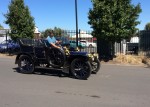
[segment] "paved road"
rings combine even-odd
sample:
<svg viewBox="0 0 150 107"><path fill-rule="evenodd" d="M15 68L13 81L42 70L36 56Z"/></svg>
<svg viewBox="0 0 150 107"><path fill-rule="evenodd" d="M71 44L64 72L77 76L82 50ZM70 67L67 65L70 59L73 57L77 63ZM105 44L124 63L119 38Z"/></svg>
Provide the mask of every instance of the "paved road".
<svg viewBox="0 0 150 107"><path fill-rule="evenodd" d="M150 107L150 68L141 67L135 66L126 66L114 65L102 64L101 70L97 75L93 75L87 80L79 80L67 77L61 77L57 76L54 72L40 69L38 74L21 74L16 72L15 68L18 66L14 64L14 58L0 58L0 107ZM44 72L46 74L40 74L40 72Z"/></svg>

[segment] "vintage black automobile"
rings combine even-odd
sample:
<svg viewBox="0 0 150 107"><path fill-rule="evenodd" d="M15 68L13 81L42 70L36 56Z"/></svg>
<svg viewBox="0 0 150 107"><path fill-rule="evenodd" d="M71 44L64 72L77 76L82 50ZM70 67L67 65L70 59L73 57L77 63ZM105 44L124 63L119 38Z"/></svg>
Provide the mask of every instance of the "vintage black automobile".
<svg viewBox="0 0 150 107"><path fill-rule="evenodd" d="M19 72L27 74L32 73L34 72L35 68L42 67L46 68L47 66L50 70L53 69L57 69L61 70L66 73L71 74L74 78L79 79L86 79L92 74L90 73L95 73L95 74L99 71L100 67L100 62L98 58L98 54L94 53L82 52L77 49L69 47L69 44L62 44L62 49L59 49L51 47L47 40L41 39L21 39L19 40L20 48L20 52L17 56L16 59L15 64L18 64Z"/></svg>

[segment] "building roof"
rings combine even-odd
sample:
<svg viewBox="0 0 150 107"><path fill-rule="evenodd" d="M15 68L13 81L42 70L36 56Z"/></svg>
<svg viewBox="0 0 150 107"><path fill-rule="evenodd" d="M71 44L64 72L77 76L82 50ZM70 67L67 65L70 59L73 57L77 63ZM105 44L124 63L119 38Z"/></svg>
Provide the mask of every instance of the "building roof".
<svg viewBox="0 0 150 107"><path fill-rule="evenodd" d="M5 35L7 33L8 29L0 29L0 34L4 34Z"/></svg>
<svg viewBox="0 0 150 107"><path fill-rule="evenodd" d="M87 33L83 31L81 31L79 35L78 33L78 38L93 38L93 36L92 35ZM74 36L71 36L71 38L76 38L76 35L72 35Z"/></svg>

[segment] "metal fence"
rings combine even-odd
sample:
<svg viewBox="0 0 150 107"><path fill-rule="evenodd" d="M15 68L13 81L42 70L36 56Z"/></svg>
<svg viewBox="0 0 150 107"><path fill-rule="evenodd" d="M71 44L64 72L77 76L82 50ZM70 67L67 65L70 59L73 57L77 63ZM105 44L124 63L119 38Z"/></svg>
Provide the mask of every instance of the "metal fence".
<svg viewBox="0 0 150 107"><path fill-rule="evenodd" d="M86 51L90 53L91 52L95 52L99 53L100 57L113 57L113 55L124 54L135 54L139 55L150 56L150 31L140 31L139 36L131 38L130 40L124 40L118 43L116 41L113 45L111 44L107 41L102 40L98 40L91 35L91 31L87 31L79 30L78 35L78 40L80 43L80 41L84 40L88 42L89 43L94 43L97 45L95 46L87 46L83 48L80 49L80 51ZM76 30L64 30L61 35L64 36L68 37L69 40L72 41L76 42ZM1 30L0 33L0 37L3 38L7 38L5 33L6 32ZM78 43L78 44L79 46L80 44ZM7 32L7 29L6 30Z"/></svg>
<svg viewBox="0 0 150 107"><path fill-rule="evenodd" d="M150 56L150 31L147 31L143 30L141 31L140 31L138 36L134 37L133 37L128 41L121 41L120 43L116 43L114 44L115 50L115 54L133 54L145 56Z"/></svg>
<svg viewBox="0 0 150 107"><path fill-rule="evenodd" d="M114 46L115 50L114 48L115 54L115 55L122 54L126 55L127 54L136 54L137 56L138 52L139 40L140 39L136 37L132 37L129 41L125 40L120 41L120 43L115 42Z"/></svg>
<svg viewBox="0 0 150 107"><path fill-rule="evenodd" d="M92 37L91 32L92 31L85 31L79 30L78 35L78 41L85 40L89 42L96 43L96 47L89 47L81 48L81 51L94 52L95 52L99 53L100 57L105 58L103 57L110 59L115 55L122 54L126 55L127 54L134 54L139 55L137 54L142 53L142 55L148 55L149 53L150 44L149 46L150 41L149 39L150 37L150 36L148 32L141 31L140 33L140 37L137 36L133 37L129 40L125 40L118 42L120 43L116 42L114 44L110 44L108 41L102 40L97 40L96 38ZM76 41L76 30L64 30L63 34L61 34L68 37L70 41Z"/></svg>
<svg viewBox="0 0 150 107"><path fill-rule="evenodd" d="M140 35L139 39L140 37L139 48L139 54L142 55L146 56L150 56L150 31L148 31L142 30L144 31L140 31Z"/></svg>
<svg viewBox="0 0 150 107"><path fill-rule="evenodd" d="M91 31L85 31L79 30L78 35L78 46L80 47L81 44L85 44L86 45L82 47L84 48L80 48L80 52L81 51L90 52L88 53L93 52L97 52L97 42L96 38L95 38L91 35ZM74 30L65 30L63 35L68 37L70 41L74 42L75 46L76 44L76 39L77 35L76 37L76 31Z"/></svg>

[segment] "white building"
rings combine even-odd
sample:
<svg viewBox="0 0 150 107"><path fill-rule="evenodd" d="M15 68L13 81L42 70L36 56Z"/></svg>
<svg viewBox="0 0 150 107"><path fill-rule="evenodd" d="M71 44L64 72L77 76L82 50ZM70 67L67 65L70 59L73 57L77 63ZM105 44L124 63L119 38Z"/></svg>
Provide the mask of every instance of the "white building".
<svg viewBox="0 0 150 107"><path fill-rule="evenodd" d="M139 37L131 37L130 42L131 43L139 43Z"/></svg>
<svg viewBox="0 0 150 107"><path fill-rule="evenodd" d="M11 30L7 29L0 29L0 43L6 40L7 39L8 40L12 38L8 35L8 32Z"/></svg>
<svg viewBox="0 0 150 107"><path fill-rule="evenodd" d="M85 39L89 38L93 38L93 36L89 34L84 31L81 31L79 35L78 33L78 38ZM72 35L74 36L71 36L71 38L76 38L76 35Z"/></svg>
<svg viewBox="0 0 150 107"><path fill-rule="evenodd" d="M7 41L8 40L12 38L10 37L8 32L10 32L10 29L0 29L0 43L6 40L7 37ZM39 31L37 27L35 27L34 32L34 38L40 38L41 37L41 33Z"/></svg>
<svg viewBox="0 0 150 107"><path fill-rule="evenodd" d="M38 27L35 27L34 32L34 38L40 38L41 36L41 32L39 32Z"/></svg>

